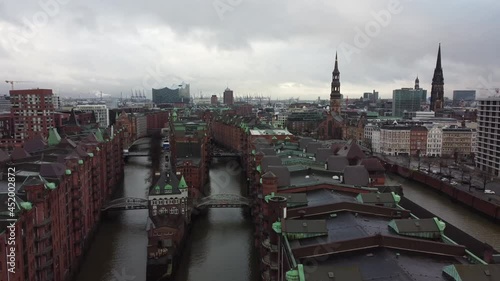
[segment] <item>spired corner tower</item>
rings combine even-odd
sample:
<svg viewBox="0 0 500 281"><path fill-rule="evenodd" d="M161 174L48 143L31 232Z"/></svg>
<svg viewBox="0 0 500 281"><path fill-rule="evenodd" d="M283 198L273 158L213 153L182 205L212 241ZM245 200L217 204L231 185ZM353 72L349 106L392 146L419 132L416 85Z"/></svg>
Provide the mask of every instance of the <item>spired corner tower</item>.
<svg viewBox="0 0 500 281"><path fill-rule="evenodd" d="M437 112L443 108L444 98L444 81L443 72L441 64L441 49L439 44L437 60L432 81L431 97L430 106L430 110Z"/></svg>
<svg viewBox="0 0 500 281"><path fill-rule="evenodd" d="M332 75L331 91L330 98L330 110L332 114L340 115L341 111L341 101L342 97L340 93L340 73L338 67L338 63L337 54L336 52L335 60L335 64L334 69Z"/></svg>

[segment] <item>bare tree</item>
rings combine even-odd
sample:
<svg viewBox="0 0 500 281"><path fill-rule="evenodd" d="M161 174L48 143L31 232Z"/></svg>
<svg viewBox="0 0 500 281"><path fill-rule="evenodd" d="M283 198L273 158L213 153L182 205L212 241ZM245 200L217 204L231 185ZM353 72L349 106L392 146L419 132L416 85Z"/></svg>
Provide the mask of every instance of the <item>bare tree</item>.
<svg viewBox="0 0 500 281"><path fill-rule="evenodd" d="M491 174L485 171L479 171L478 174L482 187L483 190L486 190L486 185L494 180Z"/></svg>

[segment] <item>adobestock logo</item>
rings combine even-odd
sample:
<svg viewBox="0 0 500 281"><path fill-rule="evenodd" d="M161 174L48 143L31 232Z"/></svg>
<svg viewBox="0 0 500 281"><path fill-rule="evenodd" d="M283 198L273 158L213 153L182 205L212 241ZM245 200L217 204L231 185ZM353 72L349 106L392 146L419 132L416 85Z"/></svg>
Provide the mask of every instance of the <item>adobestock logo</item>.
<svg viewBox="0 0 500 281"><path fill-rule="evenodd" d="M393 18L393 15L397 15L404 11L400 0L391 0L386 8L377 12L373 11L371 13L372 19L366 22L363 29L357 26L354 29L355 33L352 44L344 42L340 43L337 49L343 57L346 62L349 63L353 54L357 54L361 53L361 50L367 48L375 37L377 37L381 32L383 27L388 27ZM412 0L404 0L408 2Z"/></svg>
<svg viewBox="0 0 500 281"><path fill-rule="evenodd" d="M236 7L240 5L243 1L244 0L215 0L212 4L218 16L221 21L224 20L225 15L226 13L234 11Z"/></svg>
<svg viewBox="0 0 500 281"><path fill-rule="evenodd" d="M11 32L5 35L2 40L7 50L8 48L16 52L21 52L21 47L35 38L42 28L44 28L49 22L50 18L53 18L59 15L61 11L61 6L68 4L71 0L40 0L38 3L40 9L30 17L23 17L22 19L23 27L16 32Z"/></svg>

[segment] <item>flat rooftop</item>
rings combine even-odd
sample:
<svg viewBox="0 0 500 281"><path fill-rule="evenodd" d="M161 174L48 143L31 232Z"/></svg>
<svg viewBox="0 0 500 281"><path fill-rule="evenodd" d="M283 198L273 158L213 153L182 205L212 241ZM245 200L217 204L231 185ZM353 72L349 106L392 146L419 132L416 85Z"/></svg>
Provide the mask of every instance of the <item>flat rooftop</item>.
<svg viewBox="0 0 500 281"><path fill-rule="evenodd" d="M306 280L312 280L317 281L324 280L347 281L366 281L370 280L385 281L444 281L448 280L442 274L443 268L448 265L458 263L455 258L418 254L381 248L376 248L329 256L316 259L304 259L299 261L305 265L304 269ZM333 272L336 277L335 279L329 279L329 272ZM358 274L351 272L358 271Z"/></svg>
<svg viewBox="0 0 500 281"><path fill-rule="evenodd" d="M288 239L291 252L298 263L303 264L306 280L318 281L325 280L345 281L386 280L411 281L448 280L443 274L443 269L450 265L470 264L465 257L465 246L447 244L438 239L428 239L401 235L390 229L389 224L395 217L380 215L369 211L375 209L393 209L388 207L367 205L357 202L354 194L322 189L306 192L308 207L289 208L289 218L285 223L290 224L290 220L304 209L311 209L305 212L306 217L297 218L297 229L310 219L312 224L326 227L326 232L300 239L290 235ZM353 204L367 208L359 211L347 210L343 207L331 212L325 212L321 206L334 205L336 204ZM416 219L401 219L416 222Z"/></svg>

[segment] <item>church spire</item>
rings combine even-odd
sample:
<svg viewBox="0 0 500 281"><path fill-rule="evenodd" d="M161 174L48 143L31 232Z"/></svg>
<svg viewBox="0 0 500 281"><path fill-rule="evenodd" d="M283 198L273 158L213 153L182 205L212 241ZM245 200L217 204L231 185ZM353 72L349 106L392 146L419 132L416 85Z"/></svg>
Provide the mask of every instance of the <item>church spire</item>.
<svg viewBox="0 0 500 281"><path fill-rule="evenodd" d="M443 72L441 64L441 49L439 44L438 50L438 54L436 63L436 67L434 71L433 79L432 80L431 99L430 110L437 111L443 108L444 96L444 81Z"/></svg>
<svg viewBox="0 0 500 281"><path fill-rule="evenodd" d="M415 88L416 90L420 88L419 85L419 81L418 74L415 80Z"/></svg>
<svg viewBox="0 0 500 281"><path fill-rule="evenodd" d="M442 70L440 69L442 69L441 64L441 51L440 44L439 42L438 53L436 64L436 69Z"/></svg>
<svg viewBox="0 0 500 281"><path fill-rule="evenodd" d="M334 69L332 73L331 94L330 95L330 110L332 114L334 113L338 115L340 115L340 109L341 97L342 97L340 93L340 72L338 68L338 60L337 53L336 51L335 60L335 64Z"/></svg>
<svg viewBox="0 0 500 281"><path fill-rule="evenodd" d="M338 66L338 60L337 53L336 51L335 59L334 74L335 72L339 73Z"/></svg>

